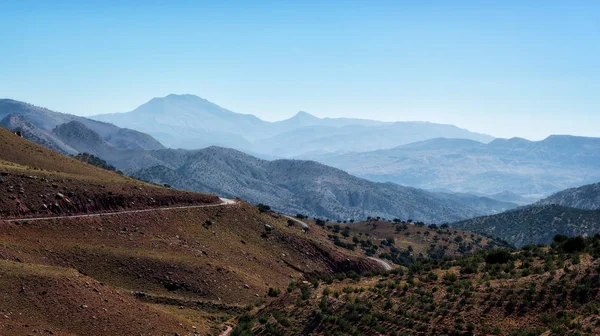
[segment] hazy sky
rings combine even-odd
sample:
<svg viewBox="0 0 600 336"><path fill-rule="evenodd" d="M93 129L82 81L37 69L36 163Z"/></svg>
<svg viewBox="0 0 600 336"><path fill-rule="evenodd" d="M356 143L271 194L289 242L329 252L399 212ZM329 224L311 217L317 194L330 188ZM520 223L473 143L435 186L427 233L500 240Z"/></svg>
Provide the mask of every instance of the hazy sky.
<svg viewBox="0 0 600 336"><path fill-rule="evenodd" d="M422 120L452 124L501 137L519 136L531 139L541 139L552 133L600 136L600 1L555 0L521 1L289 1L48 1L0 0L0 97L15 98L63 112L85 115L128 111L154 97L175 93L193 93L237 112L254 114L266 120L281 120L303 110L321 117L358 117L391 121Z"/></svg>

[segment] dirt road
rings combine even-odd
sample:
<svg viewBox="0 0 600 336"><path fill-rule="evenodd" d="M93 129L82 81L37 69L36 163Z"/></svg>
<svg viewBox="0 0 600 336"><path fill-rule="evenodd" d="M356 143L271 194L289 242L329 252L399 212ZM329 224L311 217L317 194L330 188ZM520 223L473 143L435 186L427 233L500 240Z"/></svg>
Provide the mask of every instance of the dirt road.
<svg viewBox="0 0 600 336"><path fill-rule="evenodd" d="M232 199L220 198L221 203L215 204L188 206L167 207L159 208L146 209L136 210L128 210L113 212L91 214L77 215L73 215L46 217L27 218L9 219L0 219L0 222L32 221L49 220L55 219L76 218L94 217L109 216L121 214L136 213L150 212L157 211L164 211L180 209L186 209L203 208L223 206L235 205L236 201Z"/></svg>

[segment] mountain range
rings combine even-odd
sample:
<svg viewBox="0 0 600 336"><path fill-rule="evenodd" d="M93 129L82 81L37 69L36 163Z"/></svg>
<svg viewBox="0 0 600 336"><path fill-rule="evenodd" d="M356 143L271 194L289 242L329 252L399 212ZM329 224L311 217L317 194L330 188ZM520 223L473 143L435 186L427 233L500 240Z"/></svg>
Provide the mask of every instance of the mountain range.
<svg viewBox="0 0 600 336"><path fill-rule="evenodd" d="M149 181L188 190L214 193L225 196L240 197L255 203L265 203L280 211L323 217L339 220L360 219L370 217L398 218L429 222L448 222L486 214L496 213L513 208L515 204L473 195L455 195L447 193L436 193L402 186L392 183L376 183L352 176L340 170L311 161L291 160L286 159L271 161L260 159L232 149L213 147L198 150L168 149L147 150L138 148L118 147L111 137L104 137L89 126L101 125L129 132L112 125L37 108L32 111L28 109L29 105L22 103L25 108L11 108L10 112L29 111L18 116L6 114L9 119L19 119L23 124L30 118L37 120L39 126L53 125L51 130L36 128L36 132L51 137L55 144L63 144L73 151L95 155L127 174ZM59 115L65 123L54 126L47 118ZM133 139L153 139L145 134L131 131ZM40 143L48 145L48 141Z"/></svg>
<svg viewBox="0 0 600 336"><path fill-rule="evenodd" d="M465 139L455 139L437 138L388 149L369 152L302 156L347 171L352 174L374 181L389 181L404 185L427 189L439 189L480 194L505 200L518 201L520 196L529 199L538 199L564 189L600 181L600 138L594 138L560 135L553 135L541 141L530 141L518 138L508 139L496 139L487 144Z"/></svg>
<svg viewBox="0 0 600 336"><path fill-rule="evenodd" d="M81 155L73 158L42 147L0 127L0 313L0 334L4 336L21 335L186 335L252 335L232 328L247 314L255 312L288 292L303 291L306 300L315 289L329 285L342 287L342 281L356 283L364 276L373 286L382 271L388 278L396 266L436 258L436 263L453 258L505 246L497 240L463 231L373 219L366 222L329 225L305 218L295 219L248 203L243 200L220 199L213 195L187 192L150 184L94 166L109 167L96 157ZM61 135L94 136L79 124L67 123L59 126Z"/></svg>
<svg viewBox="0 0 600 336"><path fill-rule="evenodd" d="M318 118L306 112L300 112L290 119L276 122L267 122L253 115L236 113L194 95L172 95L153 99L130 112L97 115L92 118L145 132L152 135L171 148L197 149L212 146L233 148L264 159L290 158L316 161L348 172L353 175L377 182L390 182L422 189L455 193L469 193L523 205L534 202L557 191L595 182L600 180L600 139L562 135L555 135L541 141L531 141L519 138L499 139L452 126L425 122L386 122L348 118Z"/></svg>
<svg viewBox="0 0 600 336"><path fill-rule="evenodd" d="M121 158L108 157L109 162L130 175L153 182L168 184L181 189L212 192L227 196L241 197L255 203L268 204L279 211L323 217L338 220L363 219L367 217L401 218L429 222L445 222L457 218L468 218L483 213L494 213L515 207L514 204L471 195L460 197L454 195L433 193L392 183L376 183L355 177L343 171L312 161L290 160L284 159L271 161L259 159L235 150L218 147L211 147L194 151L176 150L164 150L127 153Z"/></svg>
<svg viewBox="0 0 600 336"><path fill-rule="evenodd" d="M54 132L78 151L96 155L127 174L150 182L169 185L179 189L213 193L230 197L239 197L254 203L268 204L276 210L292 214L299 213L338 220L361 219L368 217L401 218L429 222L447 222L487 214L500 212L516 207L514 203L502 202L479 196L433 193L392 183L376 183L352 176L345 172L313 161L291 160L284 159L272 161L257 158L236 150L214 146L197 150L170 149L150 150L116 149L105 142L93 131L78 122L74 121L56 127Z"/></svg>
<svg viewBox="0 0 600 336"><path fill-rule="evenodd" d="M147 133L155 137L168 147L174 148L197 149L214 145L236 149L266 157L288 158L309 153L321 153L363 151L394 147L400 145L437 137L462 138L485 142L492 141L493 137L468 131L452 125L446 125L423 122L383 122L370 120L346 118L318 118L306 112L300 112L290 119L276 122L264 121L253 115L235 113L202 98L192 95L172 95L153 99L130 112L96 115L91 118Z"/></svg>

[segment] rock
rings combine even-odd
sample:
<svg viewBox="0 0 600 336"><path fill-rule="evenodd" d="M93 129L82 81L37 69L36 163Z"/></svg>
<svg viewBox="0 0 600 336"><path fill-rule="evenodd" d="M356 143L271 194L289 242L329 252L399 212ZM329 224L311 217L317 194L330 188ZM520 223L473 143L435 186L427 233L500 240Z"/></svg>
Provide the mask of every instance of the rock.
<svg viewBox="0 0 600 336"><path fill-rule="evenodd" d="M81 308L84 309L88 308L88 306L86 305L81 305Z"/></svg>
<svg viewBox="0 0 600 336"><path fill-rule="evenodd" d="M274 229L273 226L272 226L268 224L264 224L264 227L266 231L272 231Z"/></svg>
<svg viewBox="0 0 600 336"><path fill-rule="evenodd" d="M64 196L63 194L59 192L60 193L56 193L55 198L59 200L61 200L65 197Z"/></svg>
<svg viewBox="0 0 600 336"><path fill-rule="evenodd" d="M249 289L251 288L248 284L244 284L244 288Z"/></svg>
<svg viewBox="0 0 600 336"><path fill-rule="evenodd" d="M0 178L0 184L4 183L4 179L2 178Z"/></svg>

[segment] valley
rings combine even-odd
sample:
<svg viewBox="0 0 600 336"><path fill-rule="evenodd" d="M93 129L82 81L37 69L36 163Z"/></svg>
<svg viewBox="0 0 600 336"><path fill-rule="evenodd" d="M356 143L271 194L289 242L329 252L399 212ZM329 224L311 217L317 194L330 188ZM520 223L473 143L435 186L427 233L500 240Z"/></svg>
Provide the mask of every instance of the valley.
<svg viewBox="0 0 600 336"><path fill-rule="evenodd" d="M267 305L277 297L270 294L288 288L291 283L301 283L323 277L353 277L378 273L398 266L399 259L386 259L368 252L388 239L399 239L394 251L409 253L404 261L409 265L412 251L425 256L429 240L419 241L430 228L422 228L400 221L396 225L405 225L410 235L385 229L392 222L382 221L374 231L367 232L368 223L357 223L356 230L342 229L363 242L350 249L351 239L341 247L343 241L331 238L338 224L302 218L295 221L281 214L263 210L242 200L220 200L216 196L186 192L150 184L64 156L26 140L6 130L0 129L0 168L2 192L0 204L0 272L4 290L0 292L0 312L5 316L0 326L1 334L18 335L33 331L48 334L80 334L93 329L96 335L131 334L218 334L229 326L237 326L236 318L252 307ZM453 238L439 241L448 246L449 255L463 255L468 251L457 248ZM484 237L472 236L480 242L472 246L473 250L491 248ZM49 309L59 313L55 315L38 315ZM388 246L381 245L382 251L391 251Z"/></svg>

